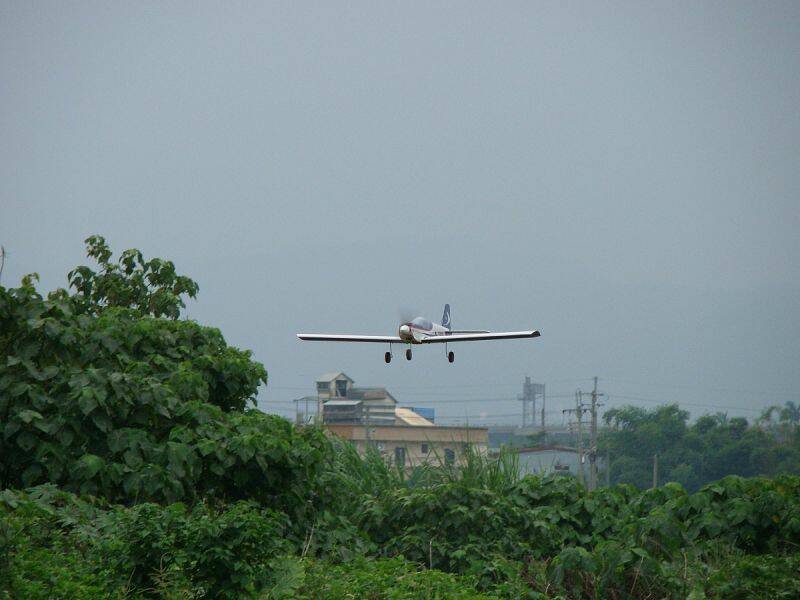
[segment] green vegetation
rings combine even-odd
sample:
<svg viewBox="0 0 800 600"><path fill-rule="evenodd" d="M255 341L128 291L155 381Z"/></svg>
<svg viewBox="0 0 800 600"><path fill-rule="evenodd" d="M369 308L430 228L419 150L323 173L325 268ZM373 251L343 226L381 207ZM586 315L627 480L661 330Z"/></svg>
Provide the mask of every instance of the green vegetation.
<svg viewBox="0 0 800 600"><path fill-rule="evenodd" d="M71 291L59 290L43 299L30 276L16 289L0 288L0 599L9 598L555 598L775 598L800 596L800 477L785 475L771 479L726 477L691 494L675 482L646 492L625 484L588 493L571 478L521 478L511 454L492 459L469 454L465 466L423 467L409 475L386 465L376 453L361 458L352 447L313 428L296 429L286 421L248 408L267 371L246 352L228 346L217 330L179 319L184 297L197 294L196 283L176 274L172 263L127 250L115 264L102 237L89 238L89 253L100 264L97 272L82 266L70 273ZM763 432L792 445L797 431L781 426ZM620 417L613 435L642 434Z"/></svg>
<svg viewBox="0 0 800 600"><path fill-rule="evenodd" d="M124 252L117 266L109 263L110 253L102 238L89 238L89 254L100 262L99 273L82 266L69 273L74 295L60 289L44 299L37 293L29 276L18 289L0 289L0 418L2 424L0 489L53 483L69 491L100 496L116 502L224 500L252 499L289 512L308 498L307 482L323 462L324 437L315 430L295 431L288 422L246 408L267 375L262 365L251 360L250 353L227 346L219 331L187 320L177 320L182 293L193 294L198 288L189 278L178 276L171 262L158 260L144 261L138 250Z"/></svg>
<svg viewBox="0 0 800 600"><path fill-rule="evenodd" d="M689 424L689 414L676 405L664 406L649 410L632 406L610 410L603 415L609 427L603 432L600 442L601 457L608 451L611 456L611 483L628 483L644 488L652 486L652 457L657 454L661 481L674 481L693 491L705 484L731 474L746 476L775 476L779 474L800 474L800 430L798 426L800 411L791 400L781 409L775 406L768 409L756 423L750 426L745 418L729 418L724 414L706 415Z"/></svg>

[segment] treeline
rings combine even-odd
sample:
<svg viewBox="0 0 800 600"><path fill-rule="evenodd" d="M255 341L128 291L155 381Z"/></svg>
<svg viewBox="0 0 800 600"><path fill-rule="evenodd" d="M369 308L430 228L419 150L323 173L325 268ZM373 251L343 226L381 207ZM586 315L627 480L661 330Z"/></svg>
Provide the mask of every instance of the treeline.
<svg viewBox="0 0 800 600"><path fill-rule="evenodd" d="M136 249L124 252L116 262L102 237L86 240L98 268L80 267L69 273L69 288L42 297L30 276L18 287L0 291L0 598L519 598L785 597L799 596L800 478L752 479L726 478L690 495L677 483L642 492L627 484L588 493L571 478L521 478L510 454L495 460L470 454L464 465L420 468L410 476L313 428L300 428L251 408L258 385L267 382L267 371L246 352L227 345L218 330L179 318L184 296L195 296L198 286L163 259L146 260Z"/></svg>
<svg viewBox="0 0 800 600"><path fill-rule="evenodd" d="M754 424L741 417L730 418L725 414L704 415L691 424L688 412L673 404L649 410L637 407L627 407L609 410L604 416L607 426L600 434L599 449L601 457L610 457L610 478L612 483L629 483L643 489L652 486L654 457L657 457L659 482L678 482L692 492L704 485L728 475L773 477L782 474L800 474L800 407L789 401L782 407L769 407Z"/></svg>

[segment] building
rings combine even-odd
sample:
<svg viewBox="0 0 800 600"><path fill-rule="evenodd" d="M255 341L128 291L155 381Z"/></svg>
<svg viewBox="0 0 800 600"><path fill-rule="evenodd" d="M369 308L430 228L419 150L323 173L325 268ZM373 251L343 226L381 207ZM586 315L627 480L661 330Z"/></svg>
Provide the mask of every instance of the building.
<svg viewBox="0 0 800 600"><path fill-rule="evenodd" d="M337 436L352 442L362 454L369 447L374 447L388 462L409 469L422 463L443 464L461 463L468 449L480 454L485 454L488 449L488 429L473 427L445 427L429 423L425 425L396 424L388 426L376 426L352 424L325 424L326 429Z"/></svg>
<svg viewBox="0 0 800 600"><path fill-rule="evenodd" d="M510 451L517 453L519 460L519 470L522 475L529 474L556 474L578 476L580 466L577 448L571 447L554 445L531 448L514 448ZM589 461L588 456L584 454L584 481L588 479ZM605 461L598 455L597 460L598 471L605 466Z"/></svg>
<svg viewBox="0 0 800 600"><path fill-rule="evenodd" d="M307 396L295 400L296 410L296 419L299 424L348 423L393 424L395 420L395 408L398 401L383 387L359 388L354 386L354 381L343 372L330 372L318 377L316 383L316 396Z"/></svg>
<svg viewBox="0 0 800 600"><path fill-rule="evenodd" d="M512 450L518 455L520 472L522 475L529 474L561 474L577 476L579 468L578 454L575 448L559 446L546 446L534 448L516 448Z"/></svg>
<svg viewBox="0 0 800 600"><path fill-rule="evenodd" d="M397 401L385 387L355 387L353 379L342 372L330 372L317 377L316 396L308 396L295 400L298 424L320 424L337 436L351 441L363 453L369 447L375 448L389 462L411 468L424 462L431 462L452 464L460 462L468 448L482 454L488 451L488 429L475 427L449 427L434 425L434 410L416 407L406 408L397 406Z"/></svg>
<svg viewBox="0 0 800 600"><path fill-rule="evenodd" d="M434 425L433 421L413 408L399 407L395 407L395 414L396 418L395 425L402 425L429 426Z"/></svg>
<svg viewBox="0 0 800 600"><path fill-rule="evenodd" d="M524 427L514 426L494 425L489 428L489 442L490 448L495 449L505 446L526 448L538 443L557 446L565 446L575 443L575 434L568 426L550 425L546 426L544 440L541 440L542 430L540 426Z"/></svg>
<svg viewBox="0 0 800 600"><path fill-rule="evenodd" d="M419 407L413 407L409 406L403 408L410 410L434 424L435 421L435 408Z"/></svg>

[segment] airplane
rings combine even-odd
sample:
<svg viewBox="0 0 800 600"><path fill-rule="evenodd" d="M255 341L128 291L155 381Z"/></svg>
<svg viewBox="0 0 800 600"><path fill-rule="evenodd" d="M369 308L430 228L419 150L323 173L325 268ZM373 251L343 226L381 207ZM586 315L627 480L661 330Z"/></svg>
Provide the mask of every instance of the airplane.
<svg viewBox="0 0 800 600"><path fill-rule="evenodd" d="M385 352L384 358L386 363L390 363L392 358L391 347L393 343L401 343L410 345L405 352L406 359L410 361L412 357L411 345L418 344L445 343L445 353L450 364L454 362L454 352L447 350L447 343L486 340L529 338L539 337L541 333L537 330L508 332L492 332L484 330L453 330L450 314L450 305L446 303L441 323L433 322L423 317L417 317L407 322L400 324L397 336L352 335L330 334L314 334L300 333L296 335L300 340L311 341L359 342L376 343L389 343L389 351Z"/></svg>

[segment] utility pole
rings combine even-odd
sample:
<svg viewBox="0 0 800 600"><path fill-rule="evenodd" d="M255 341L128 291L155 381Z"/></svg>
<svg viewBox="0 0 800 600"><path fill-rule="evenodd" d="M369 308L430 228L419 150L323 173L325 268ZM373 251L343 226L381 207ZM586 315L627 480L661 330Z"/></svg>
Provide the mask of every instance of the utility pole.
<svg viewBox="0 0 800 600"><path fill-rule="evenodd" d="M598 377L595 376L593 390L591 396L591 420L590 439L589 460L590 464L589 479L589 491L597 489L597 408L602 405L598 403L598 397L605 395L603 394L598 394L597 387Z"/></svg>
<svg viewBox="0 0 800 600"><path fill-rule="evenodd" d="M544 384L542 387L542 395L541 418L541 430L544 437L545 427L545 395Z"/></svg>
<svg viewBox="0 0 800 600"><path fill-rule="evenodd" d="M577 438L578 466L578 480L580 484L584 484L584 472L583 463L584 459L583 444L582 414L585 409L582 404L582 393L579 389L576 393L575 398L576 404L574 409L565 409L563 413L575 413L577 418Z"/></svg>

